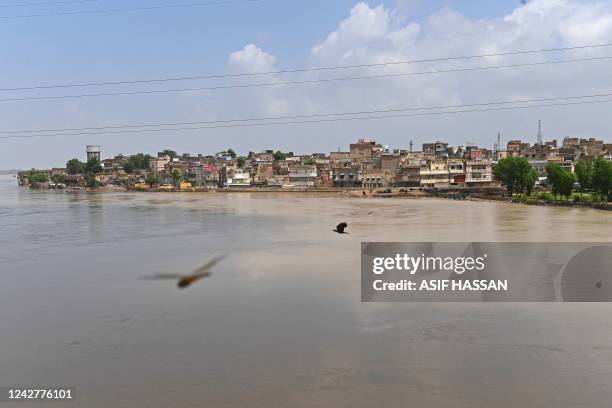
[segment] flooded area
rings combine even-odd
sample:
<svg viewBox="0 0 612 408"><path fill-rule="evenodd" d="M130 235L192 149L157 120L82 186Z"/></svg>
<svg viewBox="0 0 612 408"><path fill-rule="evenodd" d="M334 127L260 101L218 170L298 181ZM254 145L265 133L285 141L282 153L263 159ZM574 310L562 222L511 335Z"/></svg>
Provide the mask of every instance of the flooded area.
<svg viewBox="0 0 612 408"><path fill-rule="evenodd" d="M14 178L0 175L0 387L52 386L73 389L73 403L38 403L34 406L117 407L285 406L298 407L609 407L612 400L612 304L587 304L360 303L360 243L368 241L612 241L612 212L575 208L532 207L505 203L417 199L346 198L333 195L250 193L75 193L18 189ZM222 253L229 256L213 268L211 277L180 291L172 281L145 281L141 277L159 273L187 273ZM347 221L350 235L338 235L331 231L340 222Z"/></svg>

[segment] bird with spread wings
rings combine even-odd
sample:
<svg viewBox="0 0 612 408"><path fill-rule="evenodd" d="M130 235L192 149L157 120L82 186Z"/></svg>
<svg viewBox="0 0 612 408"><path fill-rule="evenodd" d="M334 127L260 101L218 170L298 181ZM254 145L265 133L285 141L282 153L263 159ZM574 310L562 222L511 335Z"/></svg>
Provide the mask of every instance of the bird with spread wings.
<svg viewBox="0 0 612 408"><path fill-rule="evenodd" d="M182 289L189 287L192 284L204 278L211 276L211 268L214 266L226 257L224 254L211 260L187 275L177 274L157 274L150 276L143 277L143 279L150 280L177 280L177 286Z"/></svg>

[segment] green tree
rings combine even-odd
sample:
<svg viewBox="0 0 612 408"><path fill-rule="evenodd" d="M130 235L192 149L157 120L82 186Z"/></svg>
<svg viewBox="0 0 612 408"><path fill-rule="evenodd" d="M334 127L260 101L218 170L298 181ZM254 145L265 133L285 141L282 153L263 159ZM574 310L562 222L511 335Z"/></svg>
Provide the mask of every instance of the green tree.
<svg viewBox="0 0 612 408"><path fill-rule="evenodd" d="M538 180L539 176L537 171L532 167L528 175L526 176L525 181L525 188L528 195L531 195L535 186L537 180Z"/></svg>
<svg viewBox="0 0 612 408"><path fill-rule="evenodd" d="M317 165L316 164L316 160L311 158L304 160L304 165L311 166Z"/></svg>
<svg viewBox="0 0 612 408"><path fill-rule="evenodd" d="M547 178L551 186L552 192L556 201L557 195L561 194L562 185L563 181L563 174L564 170L559 164L555 163L548 163L545 169L547 174Z"/></svg>
<svg viewBox="0 0 612 408"><path fill-rule="evenodd" d="M569 172L570 171L563 170L560 189L560 194L568 199L571 195L574 188L574 184L576 183L576 179L573 173Z"/></svg>
<svg viewBox="0 0 612 408"><path fill-rule="evenodd" d="M151 188L155 185L159 184L159 177L152 173L149 173L146 178L145 181Z"/></svg>
<svg viewBox="0 0 612 408"><path fill-rule="evenodd" d="M84 176L87 187L93 188L97 188L99 185L99 184L95 177L96 176L95 173L91 172L86 172Z"/></svg>
<svg viewBox="0 0 612 408"><path fill-rule="evenodd" d="M606 198L612 193L612 164L601 157L598 157L593 166L592 186L598 196Z"/></svg>
<svg viewBox="0 0 612 408"><path fill-rule="evenodd" d="M285 155L280 151L276 151L274 154L274 160L276 161L280 161L285 160Z"/></svg>
<svg viewBox="0 0 612 408"><path fill-rule="evenodd" d="M556 199L557 195L560 195L569 198L573 190L576 179L572 173L562 168L562 166L556 163L549 163L546 167L547 177L552 187L552 192Z"/></svg>
<svg viewBox="0 0 612 408"><path fill-rule="evenodd" d="M138 154L130 156L127 161L123 165L123 169L128 173L132 173L136 170L148 170L150 166L150 162L151 156L147 154L139 153Z"/></svg>
<svg viewBox="0 0 612 408"><path fill-rule="evenodd" d="M133 161L131 161L128 159L122 166L125 172L132 174L135 169L135 165Z"/></svg>
<svg viewBox="0 0 612 408"><path fill-rule="evenodd" d="M179 171L175 169L172 173L173 184L175 187L179 185L180 181L182 180L182 176L180 172Z"/></svg>
<svg viewBox="0 0 612 408"><path fill-rule="evenodd" d="M65 176L63 175L54 175L52 178L53 183L57 184L64 183L65 181Z"/></svg>
<svg viewBox="0 0 612 408"><path fill-rule="evenodd" d="M136 169L142 170L146 170L149 169L151 156L147 154L139 153L138 154L130 156L129 160L133 162Z"/></svg>
<svg viewBox="0 0 612 408"><path fill-rule="evenodd" d="M178 156L176 151L175 151L168 149L164 149L161 153L162 155L166 155L172 158L176 158Z"/></svg>
<svg viewBox="0 0 612 408"><path fill-rule="evenodd" d="M87 173L92 173L97 174L102 172L103 170L99 160L95 158L91 158L85 165L83 170Z"/></svg>
<svg viewBox="0 0 612 408"><path fill-rule="evenodd" d="M75 158L70 160L66 163L66 169L67 173L71 175L82 174L84 171L84 164L77 159Z"/></svg>
<svg viewBox="0 0 612 408"><path fill-rule="evenodd" d="M515 193L519 193L525 191L531 192L537 179L537 174L535 171L525 158L521 157L510 157L499 160L499 161L494 170L494 177L506 187L509 197Z"/></svg>
<svg viewBox="0 0 612 408"><path fill-rule="evenodd" d="M29 179L30 183L43 183L48 181L48 177L46 173L40 172L33 172L32 174L31 172Z"/></svg>
<svg viewBox="0 0 612 408"><path fill-rule="evenodd" d="M581 196L583 192L592 188L593 174L593 167L591 161L579 160L575 166L575 173L577 181L580 185Z"/></svg>
<svg viewBox="0 0 612 408"><path fill-rule="evenodd" d="M237 162L239 168L244 168L246 162L246 158L241 156L242 157L238 157Z"/></svg>
<svg viewBox="0 0 612 408"><path fill-rule="evenodd" d="M234 160L237 156L237 155L235 151L231 148L230 147L227 151L227 152Z"/></svg>

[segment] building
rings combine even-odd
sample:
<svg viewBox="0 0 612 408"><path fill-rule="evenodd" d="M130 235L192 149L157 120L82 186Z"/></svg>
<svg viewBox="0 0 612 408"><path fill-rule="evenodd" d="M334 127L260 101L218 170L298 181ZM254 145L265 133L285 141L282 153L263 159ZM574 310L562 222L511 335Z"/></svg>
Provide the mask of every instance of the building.
<svg viewBox="0 0 612 408"><path fill-rule="evenodd" d="M350 160L351 156L350 152L344 152L339 151L335 152L330 152L329 158L331 162L344 161L346 161Z"/></svg>
<svg viewBox="0 0 612 408"><path fill-rule="evenodd" d="M316 166L312 165L305 165L301 166L295 166L290 168L289 175L289 184L298 187L315 187L317 184L317 170Z"/></svg>
<svg viewBox="0 0 612 408"><path fill-rule="evenodd" d="M151 170L154 174L158 174L164 171L166 167L166 165L171 162L169 161L171 160L170 156L164 156L156 158L151 158L149 161L149 165Z"/></svg>
<svg viewBox="0 0 612 408"><path fill-rule="evenodd" d="M380 165L381 169L386 170L396 170L399 166L400 158L400 154L398 153L383 153L381 156L380 161Z"/></svg>
<svg viewBox="0 0 612 408"><path fill-rule="evenodd" d="M242 169L236 169L231 176L227 178L227 187L251 187L251 178L250 173L246 172Z"/></svg>
<svg viewBox="0 0 612 408"><path fill-rule="evenodd" d="M478 160L467 160L465 163L465 180L466 186L470 187L481 186L487 184L489 184L493 181L492 176L492 163L488 160L476 159Z"/></svg>
<svg viewBox="0 0 612 408"><path fill-rule="evenodd" d="M436 159L440 159L445 158L449 156L448 147L448 143L444 142L437 141L433 143L427 143L423 144L422 149L424 155L431 158Z"/></svg>
<svg viewBox="0 0 612 408"><path fill-rule="evenodd" d="M447 166L449 174L449 184L454 185L465 185L466 181L466 171L465 162L460 159L449 159L447 162Z"/></svg>
<svg viewBox="0 0 612 408"><path fill-rule="evenodd" d="M424 165L426 163L419 160L411 160L401 165L397 172L396 172L394 185L400 187L420 187L420 173L421 165Z"/></svg>
<svg viewBox="0 0 612 408"><path fill-rule="evenodd" d="M367 141L363 139L358 139L357 143L350 144L350 151L349 156L351 160L363 162L372 160L374 150L380 147L376 143L375 141Z"/></svg>
<svg viewBox="0 0 612 408"><path fill-rule="evenodd" d="M363 172L360 168L356 166L350 167L340 167L332 169L332 183L334 187L347 188L355 188L362 187Z"/></svg>
<svg viewBox="0 0 612 408"><path fill-rule="evenodd" d="M390 170L376 169L364 171L363 176L362 187L368 189L383 188L391 186L393 182L393 174Z"/></svg>
<svg viewBox="0 0 612 408"><path fill-rule="evenodd" d="M439 188L444 188L449 186L450 182L450 174L446 160L430 160L421 165L420 170L420 187Z"/></svg>

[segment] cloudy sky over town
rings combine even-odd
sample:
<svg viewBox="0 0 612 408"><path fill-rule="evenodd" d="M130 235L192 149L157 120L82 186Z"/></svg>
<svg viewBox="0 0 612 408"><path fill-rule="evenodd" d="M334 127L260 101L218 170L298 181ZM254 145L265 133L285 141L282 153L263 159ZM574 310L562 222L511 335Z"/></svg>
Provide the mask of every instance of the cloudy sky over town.
<svg viewBox="0 0 612 408"><path fill-rule="evenodd" d="M100 82L127 81L175 77L278 71L297 68L379 64L390 62L488 54L612 43L612 2L565 0L498 1L308 1L263 0L258 2L160 10L0 19L0 46L3 58L0 71L0 109L2 114L1 132L13 131L190 122L399 109L605 94L612 93L611 66L612 46L573 50L332 70L321 70L241 77L224 77L186 81L24 90L14 91L7 88ZM470 142L491 147L499 131L504 143L510 138L535 142L538 118L543 122L545 139L573 136L611 139L608 119L612 102L604 103L470 113L303 124L48 137L0 139L1 169L58 166L71 157L83 157L86 144L101 144L104 157L119 153L156 152L168 146L180 152L211 153L231 146L240 153L271 148L297 152L326 152L343 148L358 137L373 139L394 148L407 148L411 139L417 145L438 139L460 146ZM277 82L299 82L345 77L416 73L427 71L528 64L569 59L588 59L583 61L482 70L255 87L178 91L130 95L66 98L73 95L182 89ZM69 5L41 10L47 12L102 9L126 4L106 0L94 5ZM41 9L0 9L1 16L29 15ZM42 96L63 96L56 99L16 99Z"/></svg>

